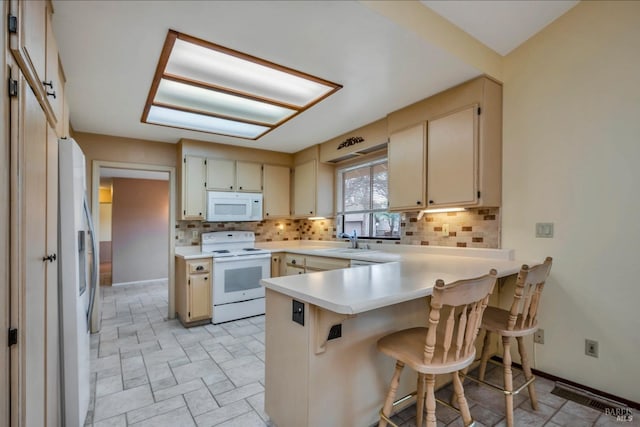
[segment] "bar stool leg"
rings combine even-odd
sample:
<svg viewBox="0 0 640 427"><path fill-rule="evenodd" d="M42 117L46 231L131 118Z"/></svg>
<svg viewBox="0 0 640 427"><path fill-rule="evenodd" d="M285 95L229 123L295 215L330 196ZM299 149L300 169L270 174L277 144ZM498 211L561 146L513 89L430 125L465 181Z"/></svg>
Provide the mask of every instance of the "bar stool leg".
<svg viewBox="0 0 640 427"><path fill-rule="evenodd" d="M426 422L427 427L436 427L437 424L435 410L436 410L435 389L435 374L426 374L426 385L427 389L426 392L427 424ZM421 427L421 424L417 424L418 427Z"/></svg>
<svg viewBox="0 0 640 427"><path fill-rule="evenodd" d="M518 349L520 354L522 367L526 380L529 380L533 376L528 358L524 344L523 337L517 337ZM535 387L535 381L528 385L528 390L531 402L531 405L534 410L538 410L538 405L536 392Z"/></svg>
<svg viewBox="0 0 640 427"><path fill-rule="evenodd" d="M394 373L391 382L389 391L382 410L383 414L388 417L390 416L397 391L399 384L400 376L404 367L404 363L396 360L396 365ZM388 423L382 417L379 422L379 427L386 427Z"/></svg>
<svg viewBox="0 0 640 427"><path fill-rule="evenodd" d="M416 426L421 427L424 415L425 397L425 375L419 372L417 382L417 392L416 399L417 397L416 406Z"/></svg>
<svg viewBox="0 0 640 427"><path fill-rule="evenodd" d="M502 336L503 348L504 379L504 390L510 393L505 393L505 407L507 426L509 427L513 427L514 423L513 414L513 396L512 392L513 390L512 371L511 362L512 364L510 349L510 337L506 336Z"/></svg>
<svg viewBox="0 0 640 427"><path fill-rule="evenodd" d="M452 373L454 392L456 396L459 409L465 426L469 426L473 421L471 416L470 411L464 392L463 386L458 372Z"/></svg>
<svg viewBox="0 0 640 427"><path fill-rule="evenodd" d="M490 357L490 348L491 332L486 329L484 338L480 364L479 369L479 377L478 377L480 381L484 381L485 377L487 364Z"/></svg>

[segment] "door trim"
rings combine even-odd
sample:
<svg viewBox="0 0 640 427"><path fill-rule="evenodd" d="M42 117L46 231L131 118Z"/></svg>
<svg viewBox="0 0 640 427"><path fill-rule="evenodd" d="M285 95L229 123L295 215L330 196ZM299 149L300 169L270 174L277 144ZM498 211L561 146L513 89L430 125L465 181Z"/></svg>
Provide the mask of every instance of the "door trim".
<svg viewBox="0 0 640 427"><path fill-rule="evenodd" d="M174 236L176 219L176 172L174 167L133 163L93 160L92 165L92 175L91 208L95 229L99 230L99 194L100 172L101 167L161 172L167 172L169 175L169 215L168 228L167 232L169 237L168 264L168 318L171 319L175 318L175 240ZM97 315L98 310L94 310L92 317L92 321L98 321L93 316Z"/></svg>

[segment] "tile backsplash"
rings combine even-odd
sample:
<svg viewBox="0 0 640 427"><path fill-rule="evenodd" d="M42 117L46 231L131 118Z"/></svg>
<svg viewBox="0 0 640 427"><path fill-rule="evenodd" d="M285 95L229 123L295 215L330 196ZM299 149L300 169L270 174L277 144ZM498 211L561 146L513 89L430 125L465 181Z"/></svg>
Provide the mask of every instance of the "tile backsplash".
<svg viewBox="0 0 640 427"><path fill-rule="evenodd" d="M472 209L462 212L442 213L425 215L421 220L417 220L417 212L404 213L401 225L401 239L390 241L375 241L381 243L484 248L500 248L500 227L499 208L483 208L481 209ZM199 221L177 221L175 231L176 246L200 245L200 234L204 232L237 230L252 231L256 234L256 242L303 240L336 240L336 227L334 219L313 220L301 219L285 219L281 220L267 220L256 222L233 222L207 223ZM449 227L449 234L443 237L442 230L446 223Z"/></svg>

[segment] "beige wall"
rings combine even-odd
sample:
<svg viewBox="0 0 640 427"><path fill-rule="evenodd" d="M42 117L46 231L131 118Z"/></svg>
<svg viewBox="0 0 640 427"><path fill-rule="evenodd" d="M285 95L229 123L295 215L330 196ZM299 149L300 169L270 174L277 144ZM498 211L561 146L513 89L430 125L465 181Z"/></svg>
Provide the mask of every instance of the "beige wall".
<svg viewBox="0 0 640 427"><path fill-rule="evenodd" d="M92 182L92 162L96 160L167 166L171 167L175 167L176 157L176 145L154 141L95 134L78 132L74 132L73 137L77 142L85 154L87 173L87 190L90 198L91 196Z"/></svg>
<svg viewBox="0 0 640 427"><path fill-rule="evenodd" d="M638 251L640 234L640 198L638 194L640 173L640 2L582 2L505 58L504 85L503 247L515 249L517 258L542 260L546 255L554 256L554 265L546 288L540 316L541 325L545 330L545 344L536 346L536 366L543 371L638 402L640 398L638 351L640 347L640 317L637 313L640 296ZM555 222L554 239L535 239L534 226L535 222ZM584 356L584 338L599 340L599 359Z"/></svg>
<svg viewBox="0 0 640 427"><path fill-rule="evenodd" d="M168 277L168 248L169 192L168 181L118 178L113 178L112 238L112 275L114 284L157 279Z"/></svg>

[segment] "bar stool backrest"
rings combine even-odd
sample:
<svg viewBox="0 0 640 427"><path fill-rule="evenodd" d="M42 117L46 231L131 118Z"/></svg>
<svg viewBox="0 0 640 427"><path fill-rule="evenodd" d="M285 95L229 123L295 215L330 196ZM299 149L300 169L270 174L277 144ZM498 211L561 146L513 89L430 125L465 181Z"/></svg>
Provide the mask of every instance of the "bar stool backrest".
<svg viewBox="0 0 640 427"><path fill-rule="evenodd" d="M547 257L543 263L530 268L526 264L522 266L517 278L514 296L506 327L509 331L532 328L537 324L537 311L539 307L541 295L552 264L552 257Z"/></svg>
<svg viewBox="0 0 640 427"><path fill-rule="evenodd" d="M431 298L428 329L424 349L424 364L450 363L466 357L475 350L474 343L481 323L483 314L496 281L497 273L493 268L489 274L474 279L462 280L447 284L441 279L437 280Z"/></svg>

